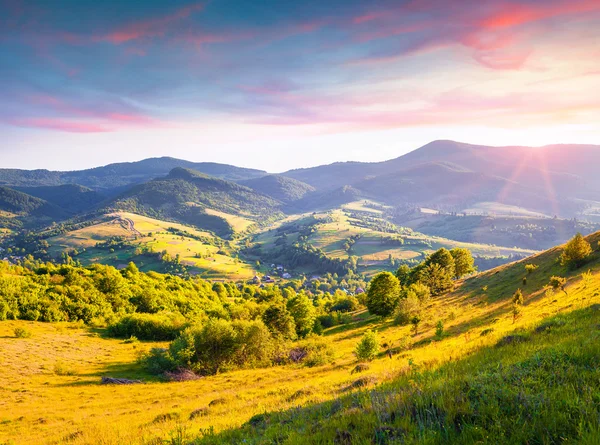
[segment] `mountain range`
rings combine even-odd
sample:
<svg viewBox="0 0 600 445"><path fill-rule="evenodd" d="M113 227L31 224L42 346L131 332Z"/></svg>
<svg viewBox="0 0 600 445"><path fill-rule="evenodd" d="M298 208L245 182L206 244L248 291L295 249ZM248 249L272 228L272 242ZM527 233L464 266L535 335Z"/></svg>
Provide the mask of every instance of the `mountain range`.
<svg viewBox="0 0 600 445"><path fill-rule="evenodd" d="M343 162L270 174L264 171L214 163L196 163L167 157L146 159L138 162L112 164L82 171L63 171L0 169L0 186L4 187L4 193L0 195L0 210L26 216L56 218L64 218L83 212L105 208L110 209L136 210L193 224L206 223L205 208L257 219L275 212L293 213L299 211L322 210L360 199L367 199L392 207L410 206L431 208L451 212L460 212L483 203L493 203L520 208L550 216L593 218L600 205L600 178L596 173L600 160L600 145L553 145L539 148L525 147L492 147L448 141L435 141L402 156L385 162ZM30 203L19 208L14 206L14 201L24 202L22 195L8 194L7 189L30 196Z"/></svg>

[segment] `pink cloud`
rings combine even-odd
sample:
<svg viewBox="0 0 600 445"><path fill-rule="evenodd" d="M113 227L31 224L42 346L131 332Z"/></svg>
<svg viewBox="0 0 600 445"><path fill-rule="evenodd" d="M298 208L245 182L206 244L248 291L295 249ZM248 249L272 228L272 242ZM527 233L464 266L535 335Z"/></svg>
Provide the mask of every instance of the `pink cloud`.
<svg viewBox="0 0 600 445"><path fill-rule="evenodd" d="M16 126L32 128L40 128L60 131L74 133L95 133L112 131L112 129L96 123L90 122L75 121L57 118L27 118L23 119L18 119L10 120L9 123Z"/></svg>
<svg viewBox="0 0 600 445"><path fill-rule="evenodd" d="M367 56L366 58L376 61L386 61L429 50L460 44L474 50L473 59L489 69L514 70L523 68L533 49L531 42L544 28L523 26L553 18L600 11L600 0L546 0L533 4L518 3L504 0L476 5L468 1L454 3L437 0L415 0L390 10L365 12L352 18L344 26L354 33L355 41L366 42L400 36L407 39L408 44L400 47L395 54L384 56Z"/></svg>
<svg viewBox="0 0 600 445"><path fill-rule="evenodd" d="M96 36L93 40L100 41L106 41L117 45L127 42L144 38L159 37L164 36L171 26L180 21L189 17L195 13L203 10L205 6L204 3L197 4L181 8L172 13L163 17L145 20L140 21L128 24L103 35Z"/></svg>

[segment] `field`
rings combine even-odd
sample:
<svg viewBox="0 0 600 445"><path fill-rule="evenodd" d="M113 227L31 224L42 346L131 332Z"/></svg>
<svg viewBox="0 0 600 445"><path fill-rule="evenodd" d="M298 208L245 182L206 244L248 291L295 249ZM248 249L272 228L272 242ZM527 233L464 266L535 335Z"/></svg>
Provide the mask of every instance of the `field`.
<svg viewBox="0 0 600 445"><path fill-rule="evenodd" d="M401 388L413 388L420 399L441 390L437 396L447 412L458 413L457 401L448 399L464 380L477 384L500 365L529 372L523 363L554 357L545 374L521 382L523 403L541 403L532 388L546 389L555 397L571 396L580 379L590 379L576 361L560 376L566 387L544 380L562 369L558 358L578 344L587 361L597 359L600 292L600 260L598 252L584 269L568 272L556 262L560 249L554 249L523 261L500 267L464 281L451 294L431 300L416 336L408 326L396 326L359 310L347 324L331 328L324 333L336 345L335 363L312 368L289 365L263 369L236 371L183 383L163 383L146 374L135 361L140 351L153 347L156 343L127 343L102 337L104 331L71 324L48 324L20 321L0 322L0 381L0 443L30 444L49 443L89 444L124 444L157 443L155 437L177 443L177 438L203 437L207 443L251 443L271 443L278 436L287 443L335 443L340 431L356 436L356 443L371 443L373 432L389 424L414 440L415 423L403 418L389 420L390 408L404 402L393 395L406 393ZM373 327L384 347L378 358L369 364L369 369L357 375L351 373L357 363L352 351L363 333ZM525 302L522 316L514 320L509 299L518 287L524 288ZM117 386L100 385L101 376L136 378L146 381L145 385ZM558 314L563 318L547 336L532 331L541 321ZM569 277L565 291L547 292L545 286L552 274ZM538 415L556 416L549 430L567 421L553 405ZM422 434L449 420L445 416L443 420L424 421ZM13 330L19 326L31 331L31 338L16 338ZM590 437L597 425L580 425L581 438ZM526 262L539 266L522 285ZM437 339L435 333L437 321L443 321L445 335ZM505 336L515 331L520 343L512 346ZM493 391L499 383L490 379L481 390ZM496 421L505 423L513 419L502 411ZM583 395L578 405L594 409ZM480 437L480 443L497 443L493 437ZM509 342L505 348L492 347L500 342ZM600 236L595 234L590 243L597 245ZM591 274L585 279L581 274L589 269ZM391 360L385 353L386 348L393 353ZM334 406L339 414L330 418ZM374 384L384 384L369 393Z"/></svg>
<svg viewBox="0 0 600 445"><path fill-rule="evenodd" d="M255 224L255 222L240 216L227 213L208 208L206 208L205 212L210 215L219 217L224 219L232 227L235 232L243 232Z"/></svg>
<svg viewBox="0 0 600 445"><path fill-rule="evenodd" d="M389 257L400 260L419 259L441 247L451 248L460 247L467 248L475 255L493 257L516 255L525 256L533 254L534 250L515 248L509 248L483 244L459 242L440 237L426 235L401 228L400 232L407 241L403 246L390 246L381 240L396 234L379 230L376 225L378 220L385 224L385 220L377 218L381 213L375 213L375 228L365 227L361 220L351 217L356 213L351 213L350 207L346 206L342 209L312 215L317 218L329 218L331 222L321 223L316 226L316 232L310 235L308 242L321 249L329 256L335 258L347 258L352 255L359 256L360 271L370 274L390 266ZM275 248L274 244L277 238L277 232L272 229L260 233L254 240L267 250ZM310 220L309 215L299 215L295 217L289 217L285 222L302 226ZM349 238L356 236L361 236L349 250L344 250L344 244ZM296 241L298 236L297 232L287 233L288 244ZM358 211L355 204L351 210ZM373 210L367 207L367 211Z"/></svg>
<svg viewBox="0 0 600 445"><path fill-rule="evenodd" d="M160 261L147 256L141 257L135 253L137 248L151 248L155 252L165 251L172 257L179 255L182 264L189 267L192 273L215 279L246 279L253 276L254 270L248 265L226 254L218 253L220 249L216 245L205 243L192 237L177 235L167 231L168 227L189 233L195 237L201 237L207 239L215 239L214 235L184 225L155 219L131 213L122 212L109 215L110 221L83 228L49 239L50 253L57 258L62 251L77 249L79 253L77 257L84 265L97 262L122 267L133 259L141 270L161 270ZM125 237L131 247L122 249L95 248L97 243L110 239L112 237Z"/></svg>
<svg viewBox="0 0 600 445"><path fill-rule="evenodd" d="M467 214L491 215L506 216L526 217L543 218L550 218L550 216L541 213L528 210L524 208L495 202L481 202L461 211Z"/></svg>

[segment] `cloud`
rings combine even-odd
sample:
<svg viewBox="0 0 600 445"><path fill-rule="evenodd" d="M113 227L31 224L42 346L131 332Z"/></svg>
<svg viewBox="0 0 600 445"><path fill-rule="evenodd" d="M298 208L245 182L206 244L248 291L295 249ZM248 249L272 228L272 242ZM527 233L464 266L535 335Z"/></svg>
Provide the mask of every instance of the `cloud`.
<svg viewBox="0 0 600 445"><path fill-rule="evenodd" d="M20 119L14 119L8 120L8 123L15 126L33 128L40 128L65 132L74 133L99 133L112 131L112 129L96 123L91 122L67 120L58 118L24 118Z"/></svg>
<svg viewBox="0 0 600 445"><path fill-rule="evenodd" d="M190 17L195 13L202 11L205 7L204 3L199 3L180 8L170 14L160 17L141 20L130 23L104 34L96 36L93 39L97 41L107 41L114 44L122 44L130 41L139 39L164 36L171 28L179 22Z"/></svg>

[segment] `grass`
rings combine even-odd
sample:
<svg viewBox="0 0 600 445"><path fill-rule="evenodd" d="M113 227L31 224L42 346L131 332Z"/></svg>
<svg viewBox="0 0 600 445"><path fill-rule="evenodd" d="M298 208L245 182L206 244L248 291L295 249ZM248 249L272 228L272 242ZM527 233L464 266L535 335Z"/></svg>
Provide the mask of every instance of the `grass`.
<svg viewBox="0 0 600 445"><path fill-rule="evenodd" d="M314 216L321 218L328 216L332 218L331 222L319 224L315 233L310 236L309 241L312 245L321 249L329 256L335 258L347 258L351 255L359 256L360 271L370 276L373 272L385 269L392 269L389 263L389 257L402 260L422 258L426 255L442 247L450 249L457 247L467 248L475 255L494 257L508 256L516 254L524 256L534 254L534 250L500 247L484 244L460 242L440 237L426 235L414 232L408 237L412 242L419 241L431 244L431 248L423 245L406 244L402 246L392 246L381 243L381 238L392 234L357 226L352 222L356 223L344 209L357 211L368 211L363 209L358 209L365 204L361 201L347 205L343 209L339 209L326 213L319 213ZM275 230L265 230L255 238L255 242L262 245L266 251L276 248L274 244L277 238ZM344 250L343 245L348 238L360 234L361 238L356 242L350 251ZM299 215L294 219L289 217L286 222L294 221L300 226L305 215ZM288 233L288 244L296 241L298 233ZM374 209L364 207L370 211Z"/></svg>
<svg viewBox="0 0 600 445"><path fill-rule="evenodd" d="M163 383L148 375L136 362L140 352L165 343L129 342L104 338L101 331L77 325L12 321L0 322L0 441L24 444L54 443L87 444L147 444L158 438L169 441L172 437L204 438L205 443L238 443L241 436L249 443L289 443L437 443L552 443L558 430L587 444L599 432L587 420L597 414L599 381L585 370L597 364L600 317L600 253L594 253L593 261L579 271L567 271L555 262L561 252L556 248L525 261L479 275L462 283L454 293L431 300L416 337L407 326L393 326L390 322L358 311L349 323L324 331L335 344L335 362L310 368L293 365L236 371L188 382ZM367 329L376 330L381 344L387 344L365 371L352 374L358 364L352 352ZM525 262L535 262L540 267L529 276L522 316L513 322L509 297L521 284ZM548 298L543 288L551 275L568 276L567 293L559 292ZM102 376L145 380L145 385L105 386L99 383ZM31 338L15 338L14 329L21 327L33 333ZM436 340L436 323L444 323L444 338ZM589 268L593 276L585 282L580 275ZM533 433L549 434L537 442L531 438ZM600 236L594 234L591 244L596 245ZM387 348L395 353L390 360L386 354Z"/></svg>
<svg viewBox="0 0 600 445"><path fill-rule="evenodd" d="M246 218L236 215L230 214L212 209L206 208L205 211L207 214L220 217L226 220L228 224L232 227L235 232L243 232L255 224L255 222Z"/></svg>
<svg viewBox="0 0 600 445"><path fill-rule="evenodd" d="M252 266L227 255L218 254L219 248L192 238L178 236L166 231L170 227L189 232L193 235L211 238L214 235L186 226L125 212L110 214L114 219L77 230L49 239L50 253L57 258L62 251L76 249L81 252L77 257L84 265L96 263L108 264L117 267L126 265L130 261L134 261L141 270L146 271L154 270L161 271L163 266L158 259L154 260L148 257L136 257L135 252L136 247L150 247L156 252L167 251L172 258L179 254L182 263L190 268L191 272L207 278L241 280L250 278L255 274ZM112 252L106 249L95 248L96 243L117 236L127 237L133 247ZM129 219L134 222L135 233L119 221Z"/></svg>

